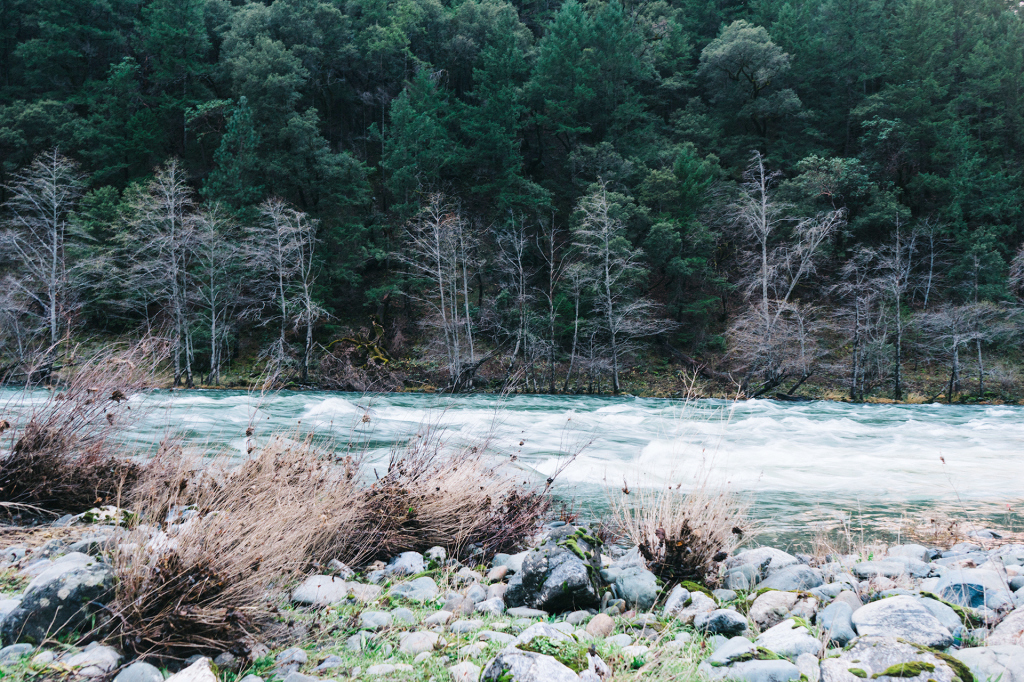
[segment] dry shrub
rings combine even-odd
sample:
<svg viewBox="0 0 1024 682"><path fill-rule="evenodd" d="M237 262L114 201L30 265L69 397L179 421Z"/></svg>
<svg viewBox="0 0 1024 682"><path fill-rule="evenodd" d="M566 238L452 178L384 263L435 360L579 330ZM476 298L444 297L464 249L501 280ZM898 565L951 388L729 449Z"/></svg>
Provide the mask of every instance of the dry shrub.
<svg viewBox="0 0 1024 682"><path fill-rule="evenodd" d="M360 510L352 476L316 448L309 437L298 440L274 437L240 465L230 469L225 458L212 461L183 454L175 447L164 448L143 475L131 501L141 523L114 559L119 582L113 608L122 647L136 654L159 650L169 655L230 650L247 656L252 635L266 617L272 588L305 569L310 559L339 524L351 525ZM191 518L177 519L186 508Z"/></svg>
<svg viewBox="0 0 1024 682"><path fill-rule="evenodd" d="M336 555L357 563L368 558L387 558L403 551L423 551L435 545L444 546L452 555L463 556L472 544L479 544L488 556L511 549L536 530L539 518L547 511L549 503L545 490L538 490L522 479L523 474L511 465L489 461L485 455L486 445L467 447L451 447L432 432L393 451L386 472L372 483L362 496L363 520L356 535L348 528L349 540L340 539L332 549Z"/></svg>
<svg viewBox="0 0 1024 682"><path fill-rule="evenodd" d="M159 355L157 341L146 340L129 346L110 345L93 356L76 363L73 356L62 380L42 403L34 404L31 399L38 393L29 387L21 397L14 399L4 412L13 416L9 454L0 461L0 501L30 505L53 512L77 513L98 505L116 502L123 490L131 486L139 474L138 465L112 454L121 446L117 439L135 420L128 398L152 382Z"/></svg>
<svg viewBox="0 0 1024 682"><path fill-rule="evenodd" d="M712 488L705 480L689 492L682 492L678 484L655 488L640 488L611 501L613 514L623 536L638 547L653 573L669 584L692 580L705 585L718 584L717 565L739 546L744 535L749 532L745 504L734 494Z"/></svg>

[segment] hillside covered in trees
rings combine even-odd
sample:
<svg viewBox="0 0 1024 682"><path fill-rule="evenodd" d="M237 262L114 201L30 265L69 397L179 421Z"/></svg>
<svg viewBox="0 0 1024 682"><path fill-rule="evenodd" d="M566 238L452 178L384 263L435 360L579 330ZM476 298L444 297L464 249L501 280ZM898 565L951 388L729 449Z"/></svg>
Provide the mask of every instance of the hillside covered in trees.
<svg viewBox="0 0 1024 682"><path fill-rule="evenodd" d="M231 363L247 362L247 372L333 387L400 387L388 359L423 358L451 389L482 385L486 366L499 384L544 391L620 391L620 374L640 357L663 357L749 396L793 391L810 377L824 376L849 397L905 396L904 367L928 366L950 398L1013 382L1024 275L1024 26L1017 3L997 0L654 0L641 2L460 0L3 0L0 11L0 370L15 379L79 341L148 332L164 336L176 384L218 384Z"/></svg>

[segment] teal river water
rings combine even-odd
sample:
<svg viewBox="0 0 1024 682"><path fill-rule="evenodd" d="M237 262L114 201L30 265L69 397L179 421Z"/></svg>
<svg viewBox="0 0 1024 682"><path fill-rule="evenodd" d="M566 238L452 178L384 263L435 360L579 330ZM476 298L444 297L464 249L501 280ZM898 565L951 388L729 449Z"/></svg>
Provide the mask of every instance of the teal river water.
<svg viewBox="0 0 1024 682"><path fill-rule="evenodd" d="M607 489L618 490L625 480L631 488L678 482L685 487L706 472L716 484L750 497L753 515L764 522L763 540L792 541L812 527L837 528L845 518L854 531L891 532L899 521L948 514L991 527L1024 530L1024 406L862 405L828 402L806 403L699 401L690 404L656 399L549 396L500 397L492 395L445 397L420 394L365 395L324 392L280 393L262 397L234 391L157 391L136 400L146 416L130 435L140 446L153 445L171 431L191 442L245 452L247 426L256 424L257 436L303 428L332 438L335 448L361 451L370 467L385 462L392 447L429 428L440 429L446 439L473 443L487 438L497 456L518 455L517 463L537 478L549 476L569 452L584 448L559 477L558 494L582 507L599 508L607 504ZM0 407L11 406L14 393L0 391Z"/></svg>

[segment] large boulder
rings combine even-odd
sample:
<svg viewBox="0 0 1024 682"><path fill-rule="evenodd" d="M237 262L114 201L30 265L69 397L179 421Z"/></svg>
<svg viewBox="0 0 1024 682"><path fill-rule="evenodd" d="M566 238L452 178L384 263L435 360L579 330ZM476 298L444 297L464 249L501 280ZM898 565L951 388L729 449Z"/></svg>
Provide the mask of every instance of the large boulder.
<svg viewBox="0 0 1024 682"><path fill-rule="evenodd" d="M837 657L824 659L821 664L821 682L860 682L865 679L902 680L920 682L931 680L938 682L952 682L958 678L954 669L948 662L926 649L892 637L865 636L857 639ZM924 674L910 675L916 669Z"/></svg>
<svg viewBox="0 0 1024 682"><path fill-rule="evenodd" d="M27 587L20 604L4 617L0 625L0 638L6 644L20 642L40 644L47 638L73 632L85 632L94 625L94 618L113 594L115 575L112 567L85 555L67 555L34 578Z"/></svg>
<svg viewBox="0 0 1024 682"><path fill-rule="evenodd" d="M966 665L970 670L976 681L983 682L990 680L999 680L999 682L1024 682L1024 647L1009 645L998 645L964 649L953 651L951 655Z"/></svg>
<svg viewBox="0 0 1024 682"><path fill-rule="evenodd" d="M480 678L482 682L580 682L577 673L550 656L509 647L503 650L487 664Z"/></svg>
<svg viewBox="0 0 1024 682"><path fill-rule="evenodd" d="M952 635L935 616L916 599L909 596L895 596L867 604L852 614L852 621L859 636L882 636L897 637L919 645L937 648L946 648L953 643Z"/></svg>
<svg viewBox="0 0 1024 682"><path fill-rule="evenodd" d="M521 572L510 579L504 598L507 605L512 607L527 606L549 612L564 612L596 607L600 604L599 582L601 559L597 542L592 540L585 530L566 525L552 530L546 541L538 548L529 552L523 562Z"/></svg>
<svg viewBox="0 0 1024 682"><path fill-rule="evenodd" d="M821 571L802 564L796 564L774 572L760 584L761 588L786 591L795 590L806 591L821 586L824 582Z"/></svg>
<svg viewBox="0 0 1024 682"><path fill-rule="evenodd" d="M1000 574L992 570L973 568L955 568L947 571L939 580L935 589L936 593L945 600L962 606L975 608L983 606L993 609L998 609L1013 603L1007 582Z"/></svg>

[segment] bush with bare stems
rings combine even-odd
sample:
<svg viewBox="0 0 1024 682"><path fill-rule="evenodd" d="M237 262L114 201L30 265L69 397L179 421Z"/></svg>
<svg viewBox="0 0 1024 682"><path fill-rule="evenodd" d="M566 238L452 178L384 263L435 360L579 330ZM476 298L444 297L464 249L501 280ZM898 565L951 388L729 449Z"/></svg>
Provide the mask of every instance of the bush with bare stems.
<svg viewBox="0 0 1024 682"><path fill-rule="evenodd" d="M14 423L7 437L10 443L9 451L0 461L0 501L27 504L54 512L77 513L98 505L114 503L138 476L139 466L114 454L119 445L118 437L133 420L129 398L152 381L160 354L156 349L158 342L147 340L128 346L110 346L90 357L76 361L72 353L65 366L63 379L49 394L46 400L37 404L16 398L4 409Z"/></svg>
<svg viewBox="0 0 1024 682"><path fill-rule="evenodd" d="M116 636L126 651L139 654L158 650L166 655L230 650L248 656L253 634L268 615L268 597L274 585L303 570L340 526L353 527L361 509L351 468L339 467L307 437L300 440L274 437L239 466L230 469L224 460L209 461L183 454L178 447L165 447L143 474L130 500L139 523L114 558L119 581L112 609Z"/></svg>
<svg viewBox="0 0 1024 682"><path fill-rule="evenodd" d="M386 558L402 551L422 551L436 545L444 546L454 555L464 555L472 544L479 544L488 556L511 549L536 530L539 518L548 510L549 502L544 490L535 488L522 479L523 474L507 463L494 464L486 458L484 446L452 447L435 434L429 433L392 453L387 470L363 493L364 521L357 538L361 551L371 550L376 558ZM340 542L334 550L351 560L366 557Z"/></svg>
<svg viewBox="0 0 1024 682"><path fill-rule="evenodd" d="M636 545L648 563L650 570L667 583L693 581L706 585L716 585L719 579L717 567L742 541L746 525L746 506L737 496L726 491L713 489L707 481L703 481L690 492L681 492L679 484L633 490L630 495L624 487L623 495L611 502L613 516L623 536Z"/></svg>

